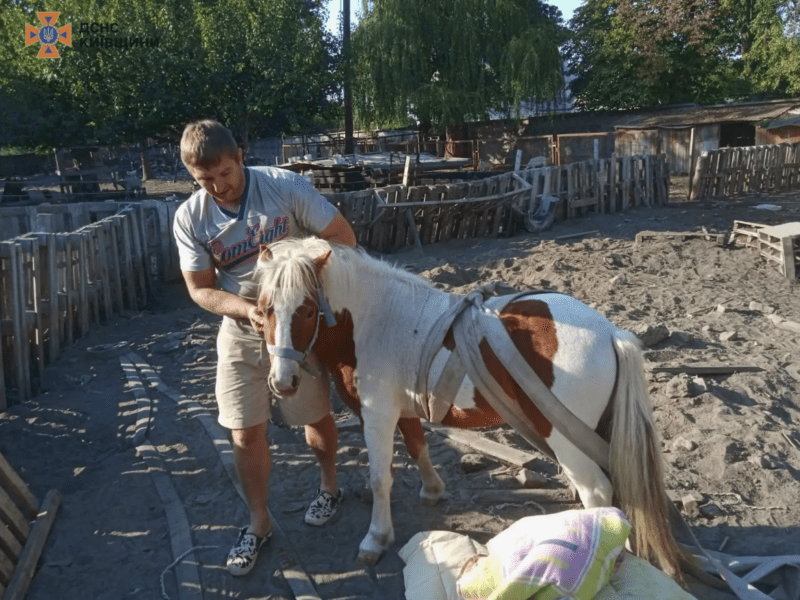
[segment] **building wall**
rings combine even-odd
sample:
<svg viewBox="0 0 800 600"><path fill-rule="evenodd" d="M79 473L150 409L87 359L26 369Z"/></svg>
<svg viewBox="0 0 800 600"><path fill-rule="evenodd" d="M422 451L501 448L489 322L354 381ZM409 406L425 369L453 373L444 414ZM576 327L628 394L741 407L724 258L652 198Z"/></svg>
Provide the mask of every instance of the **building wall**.
<svg viewBox="0 0 800 600"><path fill-rule="evenodd" d="M692 132L692 127L677 129L673 128L665 129L625 129L621 128L617 130L615 142L615 153L619 156L666 153L671 174L686 174L690 173L691 159L690 147ZM719 149L720 124L714 124L695 127L694 146L695 161L703 151Z"/></svg>
<svg viewBox="0 0 800 600"><path fill-rule="evenodd" d="M762 145L788 143L792 144L800 142L800 126L789 126L768 130L763 129L760 127L756 127L756 145Z"/></svg>

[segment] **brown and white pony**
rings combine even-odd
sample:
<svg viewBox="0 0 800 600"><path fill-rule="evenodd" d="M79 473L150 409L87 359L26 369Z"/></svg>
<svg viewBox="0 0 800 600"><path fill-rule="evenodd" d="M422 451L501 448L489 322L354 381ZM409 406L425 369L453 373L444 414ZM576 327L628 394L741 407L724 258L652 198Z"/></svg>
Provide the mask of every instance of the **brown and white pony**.
<svg viewBox="0 0 800 600"><path fill-rule="evenodd" d="M330 373L343 400L363 419L365 440L369 456L373 504L371 525L359 548L359 561L374 564L394 540L390 501L393 428L398 425L422 476L421 499L436 500L445 489L431 462L414 402L418 401L417 380L422 349L437 318L450 307L453 297L416 276L355 250L313 238L285 240L262 248L258 263L259 306L268 318L267 342L272 356L269 378L270 388L283 397L296 393L310 349ZM678 577L682 552L671 533L659 438L654 427L638 340L581 302L567 295L544 293L521 298L499 309L499 316L519 352L553 394L581 420L610 442L609 473L605 472L553 426L509 374L484 339L476 341L488 371L521 408L535 430L548 445L587 508L616 504L626 513L635 533L633 541L638 554L659 564L667 572ZM501 424L503 420L466 376L442 424L464 428ZM452 336L447 337L428 374L429 390L438 379L452 347Z"/></svg>

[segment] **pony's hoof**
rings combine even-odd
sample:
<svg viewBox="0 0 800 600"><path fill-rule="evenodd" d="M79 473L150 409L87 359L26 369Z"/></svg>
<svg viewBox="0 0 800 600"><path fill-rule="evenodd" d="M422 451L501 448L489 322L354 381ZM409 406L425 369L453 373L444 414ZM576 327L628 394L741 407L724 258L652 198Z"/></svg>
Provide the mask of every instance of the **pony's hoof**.
<svg viewBox="0 0 800 600"><path fill-rule="evenodd" d="M420 495L420 501L422 505L432 507L437 505L441 499L441 495L433 496L428 496Z"/></svg>
<svg viewBox="0 0 800 600"><path fill-rule="evenodd" d="M357 557L357 562L358 562L367 566L373 566L377 564L381 557L382 553L372 551L368 551L360 550Z"/></svg>

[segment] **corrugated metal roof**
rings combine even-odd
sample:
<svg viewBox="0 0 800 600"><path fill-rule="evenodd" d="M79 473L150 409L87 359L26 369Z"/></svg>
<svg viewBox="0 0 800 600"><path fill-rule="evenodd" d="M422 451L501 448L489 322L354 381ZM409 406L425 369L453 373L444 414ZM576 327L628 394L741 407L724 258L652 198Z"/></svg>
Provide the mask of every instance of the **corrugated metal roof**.
<svg viewBox="0 0 800 600"><path fill-rule="evenodd" d="M800 115L796 115L792 116L789 116L769 122L771 123L764 128L770 130L775 129L783 127L800 126Z"/></svg>
<svg viewBox="0 0 800 600"><path fill-rule="evenodd" d="M678 128L726 122L748 122L755 123L772 121L777 119L794 108L800 107L800 98L789 101L782 101L736 104L689 108L669 109L662 112L650 114L632 119L625 124L617 125L617 128L645 129L656 128Z"/></svg>

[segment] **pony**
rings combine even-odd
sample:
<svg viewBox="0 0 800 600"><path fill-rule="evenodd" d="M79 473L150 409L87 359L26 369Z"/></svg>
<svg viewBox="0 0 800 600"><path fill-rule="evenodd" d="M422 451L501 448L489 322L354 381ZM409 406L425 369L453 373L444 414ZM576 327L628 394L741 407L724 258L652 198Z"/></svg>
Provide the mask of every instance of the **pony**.
<svg viewBox="0 0 800 600"><path fill-rule="evenodd" d="M670 527L670 502L665 489L660 440L654 425L639 340L575 298L559 293L535 293L489 298L481 309L498 317L519 355L541 381L546 394L552 394L584 424L608 443L605 469L582 450L542 412L540 399L525 392L528 383L515 380L486 338L463 341L515 405L510 413L496 408L468 375L455 377L453 402L442 408L430 404L431 395L457 346L452 325L434 346L427 373L422 356L443 316L462 298L435 288L421 277L369 256L363 251L313 238L298 238L261 246L255 274L259 285L258 306L266 317L265 338L271 357L268 385L279 397L295 395L301 382L301 369L311 370L306 358L312 351L333 379L342 400L362 419L373 499L370 527L359 546L358 561L373 565L395 540L390 507L392 440L397 425L421 474L420 499L434 503L446 489L429 457L420 414L452 427L471 428L508 423L532 433L538 446L557 460L586 508L617 505L629 518L634 533L630 541L636 552L677 579L688 556L674 538Z"/></svg>

